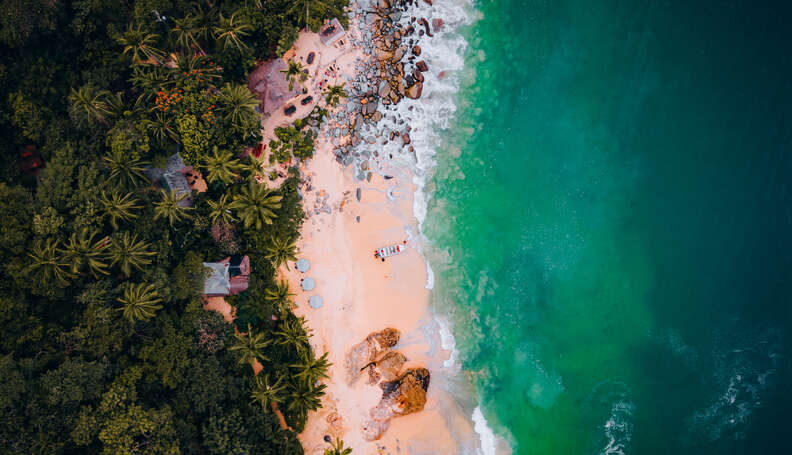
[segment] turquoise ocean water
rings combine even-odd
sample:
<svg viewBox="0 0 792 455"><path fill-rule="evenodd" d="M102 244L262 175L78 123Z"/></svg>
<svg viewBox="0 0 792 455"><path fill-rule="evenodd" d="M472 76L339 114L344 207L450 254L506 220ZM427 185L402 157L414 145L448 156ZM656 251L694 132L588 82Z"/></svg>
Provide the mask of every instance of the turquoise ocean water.
<svg viewBox="0 0 792 455"><path fill-rule="evenodd" d="M430 259L436 277L434 304L438 313L450 314L464 372L475 385L488 424L520 454L673 453L792 453L787 417L792 407L789 329L792 318L792 179L792 16L782 2L701 1L481 0L475 6L482 18L463 31L469 44L456 115L438 152L425 233L446 260Z"/></svg>

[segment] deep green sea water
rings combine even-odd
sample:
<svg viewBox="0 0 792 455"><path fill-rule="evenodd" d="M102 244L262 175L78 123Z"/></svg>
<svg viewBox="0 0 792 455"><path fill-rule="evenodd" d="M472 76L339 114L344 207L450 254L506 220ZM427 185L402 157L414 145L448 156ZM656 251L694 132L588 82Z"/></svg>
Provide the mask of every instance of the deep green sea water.
<svg viewBox="0 0 792 455"><path fill-rule="evenodd" d="M655 454L792 453L788 416L792 408L790 330L792 315L792 19L787 2L709 1L480 0L475 6L482 18L464 32L469 43L456 116L439 151L425 233L440 252L431 261L436 277L434 303L439 313L450 314L463 368L476 386L484 415L497 434L506 438L517 454Z"/></svg>

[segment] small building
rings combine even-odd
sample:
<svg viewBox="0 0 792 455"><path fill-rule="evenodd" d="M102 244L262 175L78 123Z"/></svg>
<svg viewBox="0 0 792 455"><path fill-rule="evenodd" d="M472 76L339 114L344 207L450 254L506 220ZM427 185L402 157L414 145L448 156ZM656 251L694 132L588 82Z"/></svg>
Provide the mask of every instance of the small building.
<svg viewBox="0 0 792 455"><path fill-rule="evenodd" d="M295 84L290 91L288 87L288 81L283 73L288 67L287 63L281 58L277 58L260 64L248 75L248 87L251 92L255 93L260 103L259 110L263 115L267 116L282 106L288 101L302 92L302 88L299 84Z"/></svg>
<svg viewBox="0 0 792 455"><path fill-rule="evenodd" d="M235 255L226 258L219 262L209 263L203 263L204 267L210 269L210 274L205 280L204 285L203 294L207 296L217 296L236 295L246 290L249 284L250 266L250 261L248 256Z"/></svg>
<svg viewBox="0 0 792 455"><path fill-rule="evenodd" d="M341 39L345 36L345 31L338 19L334 18L326 24L321 27L320 34L320 40L324 45L328 46L332 45Z"/></svg>
<svg viewBox="0 0 792 455"><path fill-rule="evenodd" d="M147 169L146 173L151 181L157 183L166 190L174 191L180 194L188 194L186 198L178 203L182 206L192 206L193 202L190 196L192 189L188 177L189 175L192 179L193 168L184 164L183 160L179 153L176 153L167 158L165 168L161 168L151 167Z"/></svg>

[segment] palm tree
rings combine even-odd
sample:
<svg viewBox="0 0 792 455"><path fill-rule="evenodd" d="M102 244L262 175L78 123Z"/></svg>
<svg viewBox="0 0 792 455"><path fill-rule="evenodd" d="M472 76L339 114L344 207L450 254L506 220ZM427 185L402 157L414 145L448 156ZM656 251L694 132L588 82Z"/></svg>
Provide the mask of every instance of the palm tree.
<svg viewBox="0 0 792 455"><path fill-rule="evenodd" d="M193 9L189 16L191 18L196 39L207 43L213 36L213 30L217 15L217 9L211 8L205 10L198 3Z"/></svg>
<svg viewBox="0 0 792 455"><path fill-rule="evenodd" d="M267 252L266 256L273 264L276 269L283 265L289 270L288 261L297 261L296 254L297 254L296 243L296 238L275 237L271 239L270 245Z"/></svg>
<svg viewBox="0 0 792 455"><path fill-rule="evenodd" d="M242 84L226 84L221 88L219 96L221 104L219 111L224 113L227 119L234 125L244 125L257 117L255 108L260 104L255 94L249 90L247 86Z"/></svg>
<svg viewBox="0 0 792 455"><path fill-rule="evenodd" d="M220 220L228 224L235 221L231 211L231 198L229 194L224 194L216 201L208 200L207 203L210 208L210 217L213 224Z"/></svg>
<svg viewBox="0 0 792 455"><path fill-rule="evenodd" d="M181 48L183 52L191 51L194 46L203 54L203 51L198 40L198 35L201 31L197 24L194 16L188 15L186 17L179 19L174 19L174 27L170 30L175 36L176 44Z"/></svg>
<svg viewBox="0 0 792 455"><path fill-rule="evenodd" d="M125 118L129 118L135 120L148 110L146 106L146 97L142 94L137 97L134 103L130 105L125 101L121 92L118 92L114 94L108 94L106 98L108 109L109 117L113 119L118 120Z"/></svg>
<svg viewBox="0 0 792 455"><path fill-rule="evenodd" d="M39 240L35 243L28 255L32 261L27 269L39 273L43 281L48 281L54 279L61 285L68 285L68 280L75 276L70 270L70 265L60 254L58 248L59 242L52 238L48 238L44 241Z"/></svg>
<svg viewBox="0 0 792 455"><path fill-rule="evenodd" d="M144 90L147 97L153 97L155 93L163 88L174 84L176 82L170 77L171 69L160 66L135 66L133 69L133 74L129 81L135 86Z"/></svg>
<svg viewBox="0 0 792 455"><path fill-rule="evenodd" d="M303 325L305 321L304 317L290 317L290 318L283 320L278 330L274 332L278 339L277 344L282 345L293 345L300 352L307 349L309 345L308 333Z"/></svg>
<svg viewBox="0 0 792 455"><path fill-rule="evenodd" d="M289 82L288 89L289 91L293 90L294 86L295 79L298 79L301 84L308 79L309 75L305 73L302 65L299 61L289 60L287 69L279 71L285 74L285 79Z"/></svg>
<svg viewBox="0 0 792 455"><path fill-rule="evenodd" d="M242 167L239 161L236 159L231 151L224 149L220 149L214 145L212 153L204 158L204 167L207 171L207 180L212 183L218 180L227 184L231 183L237 176Z"/></svg>
<svg viewBox="0 0 792 455"><path fill-rule="evenodd" d="M90 125L95 122L106 124L106 120L109 113L108 106L106 100L108 92L98 89L89 83L77 89L72 88L68 99L70 104L69 108L69 112L72 118L80 124L85 125Z"/></svg>
<svg viewBox="0 0 792 455"><path fill-rule="evenodd" d="M130 23L128 30L121 36L116 41L123 46L123 55L131 54L133 64L141 63L144 57L148 59L154 58L159 64L166 53L159 49L153 46L160 36L154 33L149 33L142 29L140 24L134 29Z"/></svg>
<svg viewBox="0 0 792 455"><path fill-rule="evenodd" d="M216 40L222 44L222 50L226 51L230 48L235 48L238 52L242 52L248 46L241 40L251 32L253 28L244 16L238 17L236 11L228 18L224 17L220 12L218 23L214 28L214 35Z"/></svg>
<svg viewBox="0 0 792 455"><path fill-rule="evenodd" d="M170 226L172 226L178 221L185 218L189 218L192 207L179 204L190 194L185 192L168 191L160 189L162 199L158 202L154 203L154 219L164 218L168 220Z"/></svg>
<svg viewBox="0 0 792 455"><path fill-rule="evenodd" d="M241 161L241 172L244 176L246 173L246 179L252 182L256 182L258 176L262 174L262 163L254 159L252 155L248 155L246 159Z"/></svg>
<svg viewBox="0 0 792 455"><path fill-rule="evenodd" d="M142 208L136 204L137 200L133 197L132 193L128 193L112 192L109 197L103 190L99 198L99 202L101 203L106 216L110 219L110 224L114 229L118 229L118 221L130 221L138 216L133 211Z"/></svg>
<svg viewBox="0 0 792 455"><path fill-rule="evenodd" d="M137 284L127 284L122 295L117 300L123 305L120 309L127 320L133 324L138 321L150 319L156 315L156 311L163 307L158 303L162 301L152 284L142 283Z"/></svg>
<svg viewBox="0 0 792 455"><path fill-rule="evenodd" d="M62 250L67 261L71 262L71 270L73 274L79 274L84 264L92 274L96 278L100 274L104 275L108 274L107 268L106 255L104 251L106 244L106 238L93 242L96 232L83 227L79 235L76 232L72 233Z"/></svg>
<svg viewBox="0 0 792 455"><path fill-rule="evenodd" d="M297 414L301 420L307 416L308 411L314 411L321 407L321 397L325 394L326 384L321 384L315 387L313 383L309 383L304 380L298 380L290 384L290 391L289 396L288 409Z"/></svg>
<svg viewBox="0 0 792 455"><path fill-rule="evenodd" d="M221 77L219 68L210 63L210 57L196 54L185 54L183 55L177 54L175 59L176 69L180 73L179 77L183 78L185 77L194 75L194 73L200 73L200 77L207 80Z"/></svg>
<svg viewBox="0 0 792 455"><path fill-rule="evenodd" d="M282 383L283 378L281 375L274 384L269 384L269 375L264 374L255 377L254 384L254 388L251 393L252 401L261 405L265 411L270 403L279 403L283 401L286 385Z"/></svg>
<svg viewBox="0 0 792 455"><path fill-rule="evenodd" d="M234 196L234 200L230 206L237 211L237 216L243 222L246 229L254 225L256 229L260 230L264 224L272 224L272 219L277 217L274 211L281 208L281 204L282 196L273 194L271 190L264 185L251 182L248 186L242 187L239 193Z"/></svg>
<svg viewBox="0 0 792 455"><path fill-rule="evenodd" d="M141 121L141 125L150 133L154 136L155 140L161 145L165 145L168 138L174 142L178 142L179 138L171 118L166 116L164 112L156 112L156 113L153 119L145 119Z"/></svg>
<svg viewBox="0 0 792 455"><path fill-rule="evenodd" d="M352 449L344 446L344 442L340 438L336 438L335 442L331 444L331 448L325 450L323 455L349 455L352 453Z"/></svg>
<svg viewBox="0 0 792 455"><path fill-rule="evenodd" d="M327 371L332 364L327 360L328 352L324 353L320 358L314 358L312 352L305 350L299 353L301 362L290 365L290 366L299 370L294 376L300 379L305 380L310 383L313 383L321 378L329 378Z"/></svg>
<svg viewBox="0 0 792 455"><path fill-rule="evenodd" d="M145 166L150 164L137 158L116 148L111 150L103 159L106 163L110 170L110 174L107 180L117 188L122 189L133 189L137 187L139 183L147 180L145 173Z"/></svg>
<svg viewBox="0 0 792 455"><path fill-rule="evenodd" d="M285 319L288 312L291 308L292 302L291 297L296 295L290 291L289 283L285 280L279 280L274 286L270 287L265 290L265 300L275 305L280 309L281 319Z"/></svg>
<svg viewBox="0 0 792 455"><path fill-rule="evenodd" d="M263 361L268 361L269 359L262 351L273 341L266 339L263 333L255 334L252 329L249 323L247 334L235 333L236 343L228 349L240 352L240 357L238 361L241 364L249 363L252 367L254 361L258 360Z"/></svg>
<svg viewBox="0 0 792 455"><path fill-rule="evenodd" d="M125 232L121 235L113 238L109 246L109 256L111 260L110 266L118 264L121 271L124 275L129 276L133 267L140 270L153 261L149 258L157 253L148 250L146 242L137 240L137 235L132 235L128 232Z"/></svg>
<svg viewBox="0 0 792 455"><path fill-rule="evenodd" d="M325 2L320 0L291 0L291 5L287 12L298 15L300 23L303 27L308 27L317 32L318 19L311 16L319 16L327 10L327 6Z"/></svg>
<svg viewBox="0 0 792 455"><path fill-rule="evenodd" d="M341 98L346 98L347 94L345 90L345 84L343 83L341 84L328 86L325 92L327 104L333 107L337 106Z"/></svg>

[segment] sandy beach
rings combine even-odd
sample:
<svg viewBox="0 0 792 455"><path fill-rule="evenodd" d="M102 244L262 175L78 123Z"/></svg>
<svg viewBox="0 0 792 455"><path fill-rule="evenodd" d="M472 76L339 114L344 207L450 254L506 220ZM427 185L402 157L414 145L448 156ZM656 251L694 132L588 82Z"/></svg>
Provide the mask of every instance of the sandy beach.
<svg viewBox="0 0 792 455"><path fill-rule="evenodd" d="M438 326L429 309L430 292L427 288L427 265L419 250L419 224L413 214L414 186L409 168L391 163L379 163L379 172L364 180L340 164L333 153L333 129L337 126L332 120L321 128L314 157L301 165L303 205L307 217L298 241L299 257L310 260L310 269L302 274L294 268L280 271L295 294L296 314L305 317L312 331L311 342L318 356L327 351L332 365L322 408L309 416L305 431L299 436L307 454L323 454L328 445L324 437L340 438L358 454L398 454L461 453L461 446L471 447L476 439L472 423L440 385L443 381L443 364L453 353L442 349ZM378 385L369 385L363 375L354 384L348 384L345 360L346 353L369 334L389 327L399 330L402 338L393 348L408 357L403 370L412 367L428 368L432 376L424 409L416 413L392 419L388 430L376 441L365 441L361 429L370 418L369 412L381 399L382 391ZM322 45L318 34L302 31L293 49L285 56L302 63L311 76L301 85L308 91L283 103L298 108L294 114L287 116L281 107L262 119L264 145L274 138L274 128L289 126L295 119L305 117L317 105L335 111L324 102L323 88L356 78L356 59L365 59L364 53L347 39L331 46ZM408 250L383 262L374 256L375 249L392 244L404 245ZM314 278L317 287L309 292L301 291L301 279ZM322 296L323 307L315 309L310 307L307 300L314 295ZM360 37L360 31L352 24L347 34ZM264 167L268 168L268 149L261 157ZM304 106L299 102L309 96L314 98ZM314 52L313 64L307 64L308 55Z"/></svg>

